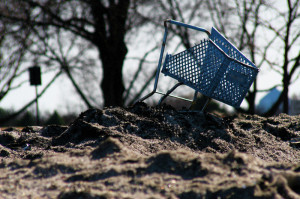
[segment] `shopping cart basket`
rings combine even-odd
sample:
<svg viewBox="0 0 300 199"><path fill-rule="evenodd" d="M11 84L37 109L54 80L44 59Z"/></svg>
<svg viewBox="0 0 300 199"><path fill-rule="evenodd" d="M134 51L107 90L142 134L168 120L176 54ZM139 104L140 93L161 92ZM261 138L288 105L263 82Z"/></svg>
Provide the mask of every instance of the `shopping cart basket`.
<svg viewBox="0 0 300 199"><path fill-rule="evenodd" d="M155 79L154 88L152 92L139 100L142 101L146 99L155 93L158 93L164 95L159 102L160 103L176 89L179 85L187 85L195 90L195 97L199 91L200 92L209 99L214 99L235 107L239 107L242 101L246 95L251 85L255 79L259 70L254 64L250 61L235 47L213 27L210 32L204 29L172 20L167 20L165 23L165 32ZM162 68L162 60L168 32L168 28L167 23L169 23L204 32L208 35L208 38L203 40L198 44L191 48L174 55L167 54ZM179 82L166 93L164 93L157 91L158 80L160 72L177 80ZM184 100L193 101L188 99L182 98L177 96L173 96ZM207 104L202 108L204 109Z"/></svg>

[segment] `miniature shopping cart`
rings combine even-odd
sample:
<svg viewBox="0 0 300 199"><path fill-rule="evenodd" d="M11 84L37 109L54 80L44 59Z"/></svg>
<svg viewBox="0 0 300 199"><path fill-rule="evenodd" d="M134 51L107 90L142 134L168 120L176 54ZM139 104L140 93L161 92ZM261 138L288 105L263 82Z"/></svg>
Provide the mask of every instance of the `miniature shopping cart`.
<svg viewBox="0 0 300 199"><path fill-rule="evenodd" d="M163 95L159 102L159 104L168 96L176 97L185 100L192 101L192 100L170 95L179 85L187 85L195 90L194 100L199 92L201 93L208 99L202 109L203 111L211 98L235 107L239 107L256 77L259 69L250 61L235 47L213 27L210 32L202 28L193 26L172 20L167 20L165 23L165 31L158 65L156 75L153 91L138 101L143 101L155 93L158 93ZM162 60L166 43L168 31L167 23L204 32L208 35L208 38L203 40L198 44L191 48L174 55L167 54L162 68ZM165 93L157 91L158 80L160 72L179 81L178 83Z"/></svg>

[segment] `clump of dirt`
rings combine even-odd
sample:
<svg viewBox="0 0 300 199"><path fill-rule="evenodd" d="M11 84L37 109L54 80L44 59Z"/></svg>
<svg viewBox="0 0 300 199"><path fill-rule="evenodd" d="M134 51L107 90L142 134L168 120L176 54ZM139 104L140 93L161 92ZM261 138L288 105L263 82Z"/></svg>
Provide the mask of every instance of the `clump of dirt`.
<svg viewBox="0 0 300 199"><path fill-rule="evenodd" d="M153 198L294 198L300 198L300 116L281 115L267 118L254 115L237 115L223 118L213 114L194 111L178 111L168 106L150 107L143 103L128 108L112 107L101 110L91 109L84 112L72 123L68 126L27 127L20 131L9 129L0 132L0 185L0 195L4 198Z"/></svg>

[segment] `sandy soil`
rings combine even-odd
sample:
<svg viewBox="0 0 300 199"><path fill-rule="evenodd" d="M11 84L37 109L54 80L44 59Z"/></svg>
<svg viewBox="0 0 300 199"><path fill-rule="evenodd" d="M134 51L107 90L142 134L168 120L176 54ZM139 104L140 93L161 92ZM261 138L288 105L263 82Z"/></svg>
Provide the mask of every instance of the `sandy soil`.
<svg viewBox="0 0 300 199"><path fill-rule="evenodd" d="M291 116L282 114L278 116L266 118L254 115L241 115L226 117L222 117L208 113L185 111L179 111L167 106L153 108L141 103L127 109L115 107L102 110L91 109L84 112L69 126L26 127L21 130L12 128L5 129L0 132L0 198L58 198L62 199L85 198L89 199L132 198L198 199L207 198L243 198L300 198L300 116Z"/></svg>

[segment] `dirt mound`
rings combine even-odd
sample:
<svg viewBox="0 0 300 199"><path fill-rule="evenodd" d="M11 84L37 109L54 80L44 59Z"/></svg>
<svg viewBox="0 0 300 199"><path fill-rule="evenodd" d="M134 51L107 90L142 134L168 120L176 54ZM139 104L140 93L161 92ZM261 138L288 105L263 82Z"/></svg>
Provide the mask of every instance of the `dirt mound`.
<svg viewBox="0 0 300 199"><path fill-rule="evenodd" d="M0 196L4 198L24 198L28 197L51 198L244 198L300 198L300 116L291 116L282 114L278 116L266 118L253 115L239 115L222 118L213 114L194 111L177 111L171 107L166 106L151 108L142 102L133 107L127 108L111 107L103 110L91 109L83 113L69 126L26 127L21 131L14 129L5 129L0 132L0 176L1 180Z"/></svg>

